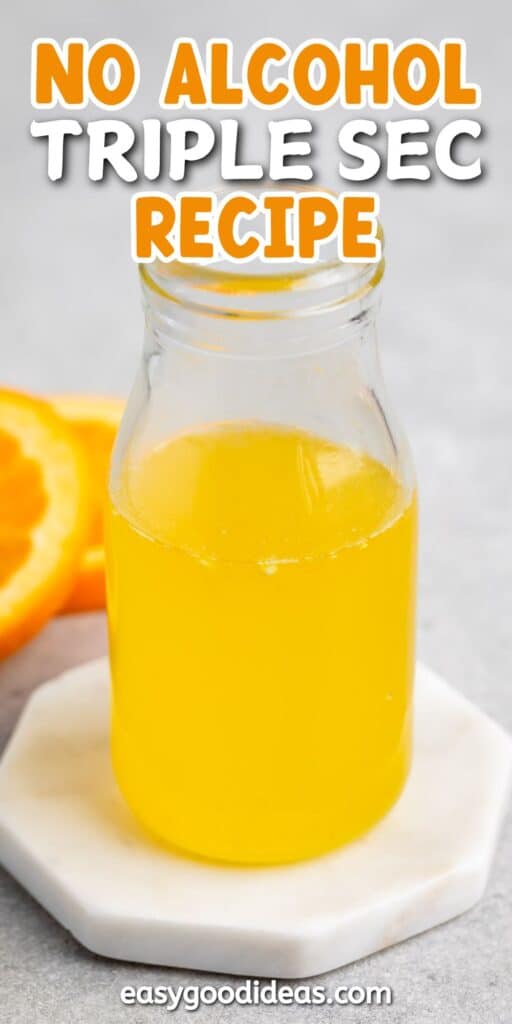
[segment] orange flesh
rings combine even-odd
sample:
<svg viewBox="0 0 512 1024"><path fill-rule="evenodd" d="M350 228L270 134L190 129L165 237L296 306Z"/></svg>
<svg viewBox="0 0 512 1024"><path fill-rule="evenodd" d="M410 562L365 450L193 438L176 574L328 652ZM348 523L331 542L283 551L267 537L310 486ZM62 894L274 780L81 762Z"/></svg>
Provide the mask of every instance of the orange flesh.
<svg viewBox="0 0 512 1024"><path fill-rule="evenodd" d="M60 606L69 593L84 546L89 523L87 478L82 452L66 425L44 401L15 392L0 389L0 656L9 654L37 631Z"/></svg>

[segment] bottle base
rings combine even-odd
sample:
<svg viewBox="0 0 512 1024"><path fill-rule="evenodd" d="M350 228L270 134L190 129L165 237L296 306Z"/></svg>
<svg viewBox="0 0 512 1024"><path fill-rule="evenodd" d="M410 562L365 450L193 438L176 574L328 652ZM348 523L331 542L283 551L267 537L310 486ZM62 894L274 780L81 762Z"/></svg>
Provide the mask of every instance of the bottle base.
<svg viewBox="0 0 512 1024"><path fill-rule="evenodd" d="M156 817L141 808L141 802L133 792L129 792L114 763L114 769L119 787L126 802L140 825L153 841L170 852L196 860L232 867L264 867L281 866L307 861L326 855L344 847L368 833L384 819L398 801L408 779L410 763L409 758L399 776L394 775L394 785L386 787L385 795L381 790L382 799L378 802L374 800L368 813L357 815L350 826L340 810L334 820L328 824L305 814L300 822L301 841L294 840L288 828L279 835L276 829L269 835L268 824L265 836L254 836L249 843L240 842L240 834L229 841L226 830L223 836L206 836L204 829L199 840L193 827L187 835L185 829L179 830L172 821L167 820L166 827L156 823ZM201 818L198 812L197 821Z"/></svg>

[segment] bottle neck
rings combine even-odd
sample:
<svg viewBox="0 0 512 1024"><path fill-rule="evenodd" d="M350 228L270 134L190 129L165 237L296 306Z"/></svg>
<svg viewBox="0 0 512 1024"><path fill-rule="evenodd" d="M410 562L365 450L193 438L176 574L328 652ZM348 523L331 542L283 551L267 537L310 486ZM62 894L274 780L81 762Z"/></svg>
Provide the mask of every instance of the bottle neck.
<svg viewBox="0 0 512 1024"><path fill-rule="evenodd" d="M235 273L173 264L168 265L154 264L141 266L141 275L148 335L160 349L175 344L231 358L279 359L318 354L328 348L361 344L373 337L384 263L358 265L337 263L296 273L274 274Z"/></svg>
<svg viewBox="0 0 512 1024"><path fill-rule="evenodd" d="M365 453L387 466L402 480L411 480L406 446L389 406L379 366L376 322L383 265L357 268L338 265L308 272L271 278L175 267L143 266L141 271L146 317L144 354L123 427L131 458L137 458L174 436L220 423L257 423L296 428Z"/></svg>

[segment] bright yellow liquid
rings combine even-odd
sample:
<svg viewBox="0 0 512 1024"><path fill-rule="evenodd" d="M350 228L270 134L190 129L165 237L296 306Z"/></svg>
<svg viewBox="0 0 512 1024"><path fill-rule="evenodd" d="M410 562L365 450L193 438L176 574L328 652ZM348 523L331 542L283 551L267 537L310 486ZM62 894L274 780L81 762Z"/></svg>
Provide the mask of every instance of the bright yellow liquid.
<svg viewBox="0 0 512 1024"><path fill-rule="evenodd" d="M416 508L390 471L367 455L297 430L254 424L218 424L172 438L137 462L127 461L111 506L108 525L108 583L113 685L113 756L116 776L129 804L146 827L168 843L201 856L235 862L272 863L302 859L339 846L376 822L396 800L407 776L411 750L411 690L413 677Z"/></svg>

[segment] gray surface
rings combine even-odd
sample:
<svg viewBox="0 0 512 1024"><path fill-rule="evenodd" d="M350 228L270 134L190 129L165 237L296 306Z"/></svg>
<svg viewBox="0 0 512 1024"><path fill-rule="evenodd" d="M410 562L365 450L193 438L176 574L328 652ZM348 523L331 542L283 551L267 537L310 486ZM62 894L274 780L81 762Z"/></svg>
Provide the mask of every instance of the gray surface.
<svg viewBox="0 0 512 1024"><path fill-rule="evenodd" d="M72 174L60 188L44 180L44 148L29 139L28 67L30 40L37 35L84 35L92 41L115 34L137 47L144 74L140 95L127 116L134 122L157 111L156 100L170 42L178 34L233 35L243 47L269 31L293 44L310 35L395 37L464 35L469 43L469 72L482 86L488 172L483 182L464 187L437 180L426 186L380 186L387 239L388 267L382 330L385 375L413 445L420 483L422 518L419 648L421 656L506 727L512 728L511 677L512 480L511 325L509 294L510 199L506 194L512 155L507 133L510 9L494 2L481 5L435 0L422 7L400 0L344 5L322 0L306 5L260 0L255 4L190 0L186 4L115 2L69 5L62 0L42 5L34 1L9 5L1 58L19 93L6 109L4 135L9 142L1 157L5 236L11 240L0 281L2 328L0 374L10 384L40 390L125 391L134 372L141 333L136 277L128 255L128 187L116 182L99 186L85 185L84 149L78 146L70 162ZM512 838L510 824L503 837L487 895L480 905L461 919L341 971L329 982L392 985L395 995L393 1008L342 1010L343 1020L363 1023L374 1012L393 1024L511 1024L512 984L510 975ZM166 1010L121 1007L118 994L124 984L193 982L194 975L101 961L80 948L7 877L0 878L0 1019L8 1024L27 1020L90 1024L91 1020L146 1022ZM57 670L105 649L104 624L101 616L54 622L35 642L0 668L2 727L5 735L29 690ZM329 1021L341 1013L335 1009L200 1009L202 1019L255 1021L263 1014L274 1020ZM341 116L332 110L321 117L318 138L326 184L335 184L333 139ZM249 158L259 155L262 117L253 117Z"/></svg>

